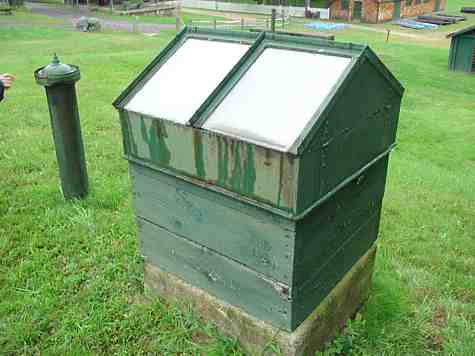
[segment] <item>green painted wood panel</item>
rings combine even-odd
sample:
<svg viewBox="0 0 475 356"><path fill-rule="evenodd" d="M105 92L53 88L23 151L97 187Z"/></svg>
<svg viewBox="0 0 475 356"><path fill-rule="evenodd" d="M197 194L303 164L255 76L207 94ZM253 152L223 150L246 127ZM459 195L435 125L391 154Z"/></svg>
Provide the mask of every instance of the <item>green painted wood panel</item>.
<svg viewBox="0 0 475 356"><path fill-rule="evenodd" d="M127 154L139 160L159 167L173 170L178 173L197 178L206 183L216 185L257 201L265 203L286 211L294 211L296 199L295 195L297 164L298 159L290 155L206 131L161 120L130 112L122 117L128 121L121 125L129 131L123 135L130 142L124 145L129 148Z"/></svg>
<svg viewBox="0 0 475 356"><path fill-rule="evenodd" d="M348 85L344 88L333 109L322 123L313 139L310 149L304 153L300 160L299 169L297 212L304 211L321 198L381 154L389 149L395 140L401 97L378 72L374 64L369 60L364 60ZM319 164L319 175L313 172L315 164ZM319 155L319 159L314 158Z"/></svg>
<svg viewBox="0 0 475 356"><path fill-rule="evenodd" d="M454 70L460 71L471 72L472 68L473 58L473 51L475 47L475 37L468 35L462 35L457 37L456 42L455 51L454 66Z"/></svg>
<svg viewBox="0 0 475 356"><path fill-rule="evenodd" d="M320 175L322 162L321 161L322 156L319 148L315 148L304 153L299 161L299 176L297 192L297 211L300 213L310 206L321 197L320 190L320 185L321 179Z"/></svg>
<svg viewBox="0 0 475 356"><path fill-rule="evenodd" d="M455 58L458 41L458 38L456 37L452 37L451 39L449 53L449 57L448 64L449 70L455 71Z"/></svg>
<svg viewBox="0 0 475 356"><path fill-rule="evenodd" d="M271 323L286 330L290 330L290 312L291 306L288 297L289 290L288 286L269 279L253 271L241 264L214 252L209 249L178 236L145 220L138 218L140 246L141 251L148 261L162 269L183 279L187 282L231 304L239 307L257 318Z"/></svg>
<svg viewBox="0 0 475 356"><path fill-rule="evenodd" d="M292 273L294 238L294 223L279 216L243 203L176 178L135 164L130 164L130 173L133 183L134 202L136 215L154 223L190 240L194 241L242 263L261 273L288 284L291 279Z"/></svg>
<svg viewBox="0 0 475 356"><path fill-rule="evenodd" d="M350 239L336 251L334 255L312 280L307 283L298 290L293 290L292 303L292 328L296 328L320 303L351 268L371 247L374 243L377 237L379 227L380 215L380 210L378 210L356 231Z"/></svg>
<svg viewBox="0 0 475 356"><path fill-rule="evenodd" d="M388 160L387 155L360 176L338 191L332 198L313 210L302 219L297 222L296 235L296 242L292 286L292 290L296 290L311 279L346 242L376 211L380 210L384 193Z"/></svg>

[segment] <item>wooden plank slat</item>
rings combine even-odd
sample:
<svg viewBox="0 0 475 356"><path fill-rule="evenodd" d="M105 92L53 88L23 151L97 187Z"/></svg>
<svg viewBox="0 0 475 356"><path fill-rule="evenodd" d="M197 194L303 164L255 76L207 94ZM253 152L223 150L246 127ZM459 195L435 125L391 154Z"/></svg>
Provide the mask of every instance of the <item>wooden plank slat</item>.
<svg viewBox="0 0 475 356"><path fill-rule="evenodd" d="M377 211L381 208L385 185L388 160L387 156L367 170L364 175L356 179L336 193L331 199L315 209L297 223L293 279L291 288L294 290L304 283L314 275L343 244Z"/></svg>
<svg viewBox="0 0 475 356"><path fill-rule="evenodd" d="M353 235L335 254L322 269L314 279L308 283L299 291L293 291L297 294L292 298L292 329L300 324L325 297L363 255L369 250L376 240L379 228L380 214L380 210L373 214L371 218L357 231Z"/></svg>
<svg viewBox="0 0 475 356"><path fill-rule="evenodd" d="M290 326L290 302L288 298L289 289L287 285L281 284L251 270L243 265L216 253L207 248L180 237L167 230L138 217L139 235L141 251L149 263L153 264L164 270L181 278L194 286L201 288L214 296L242 309L261 320L268 321L274 325L289 330Z"/></svg>
<svg viewBox="0 0 475 356"><path fill-rule="evenodd" d="M134 203L136 212L138 216L165 228L177 234L214 250L278 281L289 284L292 272L294 241L294 223L276 215L243 203L165 174L131 163L130 168L130 174L133 180Z"/></svg>

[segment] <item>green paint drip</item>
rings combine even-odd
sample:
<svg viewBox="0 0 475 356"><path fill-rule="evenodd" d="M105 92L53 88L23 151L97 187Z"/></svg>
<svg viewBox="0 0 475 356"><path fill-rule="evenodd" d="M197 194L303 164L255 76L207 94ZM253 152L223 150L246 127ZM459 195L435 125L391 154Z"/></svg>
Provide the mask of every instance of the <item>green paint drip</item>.
<svg viewBox="0 0 475 356"><path fill-rule="evenodd" d="M162 123L158 121L154 121L154 125L150 129L150 135L152 139L152 143L150 149L152 160L159 162L167 167L169 165L171 158L171 153L166 143L166 139L168 136L165 127Z"/></svg>
<svg viewBox="0 0 475 356"><path fill-rule="evenodd" d="M242 175L241 158L240 145L235 143L234 148L234 166L232 171L231 184L232 188L236 190L236 191L240 191L241 189Z"/></svg>
<svg viewBox="0 0 475 356"><path fill-rule="evenodd" d="M256 177L255 163L254 158L253 146L249 144L246 144L246 157L244 163L244 176L243 189L245 194L254 194L255 185Z"/></svg>
<svg viewBox="0 0 475 356"><path fill-rule="evenodd" d="M280 207L281 205L282 192L283 182L282 183L283 175L283 156L281 153L280 157L279 174L279 187L277 201L277 206Z"/></svg>
<svg viewBox="0 0 475 356"><path fill-rule="evenodd" d="M124 115L125 115L124 119L125 127L127 131L127 137L129 138L131 146L130 149L132 154L137 155L138 155L138 147L134 136L132 133L130 118L129 114L128 113L124 111Z"/></svg>
<svg viewBox="0 0 475 356"><path fill-rule="evenodd" d="M227 145L225 142L223 145L223 140L220 138L218 138L218 182L221 186L225 186L228 179L228 168L227 170L228 162L228 152Z"/></svg>
<svg viewBox="0 0 475 356"><path fill-rule="evenodd" d="M204 152L203 148L202 137L200 133L196 130L194 130L193 135L195 162L196 173L199 178L205 179L206 177L205 167L204 162Z"/></svg>
<svg viewBox="0 0 475 356"><path fill-rule="evenodd" d="M171 153L166 144L165 138L168 136L166 132L165 127L159 122L154 120L148 132L143 118L141 115L141 132L143 140L148 144L149 152L149 157L152 162L161 164L167 166L169 165L171 157Z"/></svg>

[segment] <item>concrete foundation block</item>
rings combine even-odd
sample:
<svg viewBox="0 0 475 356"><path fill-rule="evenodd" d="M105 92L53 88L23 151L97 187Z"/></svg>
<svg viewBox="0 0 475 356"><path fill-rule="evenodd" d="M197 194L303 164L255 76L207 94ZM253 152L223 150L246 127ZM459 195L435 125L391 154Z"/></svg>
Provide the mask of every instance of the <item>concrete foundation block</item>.
<svg viewBox="0 0 475 356"><path fill-rule="evenodd" d="M347 320L355 314L369 295L376 250L374 245L353 267L320 304L294 332L284 331L251 316L242 310L223 301L169 273L145 261L144 282L146 291L170 301L183 305L191 303L196 314L208 321L214 323L222 333L238 339L243 348L251 354L261 354L270 342L278 345L283 354L291 356L312 355L318 350L323 349L326 343L332 340L338 330L344 326Z"/></svg>

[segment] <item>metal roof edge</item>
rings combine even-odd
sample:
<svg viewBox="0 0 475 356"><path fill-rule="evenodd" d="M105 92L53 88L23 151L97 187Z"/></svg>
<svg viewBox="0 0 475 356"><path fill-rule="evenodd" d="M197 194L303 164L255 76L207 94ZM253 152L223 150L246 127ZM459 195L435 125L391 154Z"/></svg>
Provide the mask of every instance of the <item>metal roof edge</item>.
<svg viewBox="0 0 475 356"><path fill-rule="evenodd" d="M462 35L468 32L473 31L475 30L475 25L473 25L471 26L457 30L457 31L450 33L446 36L446 38L457 37L457 36Z"/></svg>
<svg viewBox="0 0 475 356"><path fill-rule="evenodd" d="M366 46L349 42L342 42L331 40L323 39L311 36L297 36L289 34L282 33L264 32L266 40L288 43L297 47L299 45L306 45L318 47L325 47L330 49L337 50L351 51L355 55L360 55Z"/></svg>
<svg viewBox="0 0 475 356"><path fill-rule="evenodd" d="M373 64L376 70L378 70L394 89L398 95L402 96L405 90L405 89L399 81L379 58L369 46L366 46L365 50L363 51L363 55Z"/></svg>

